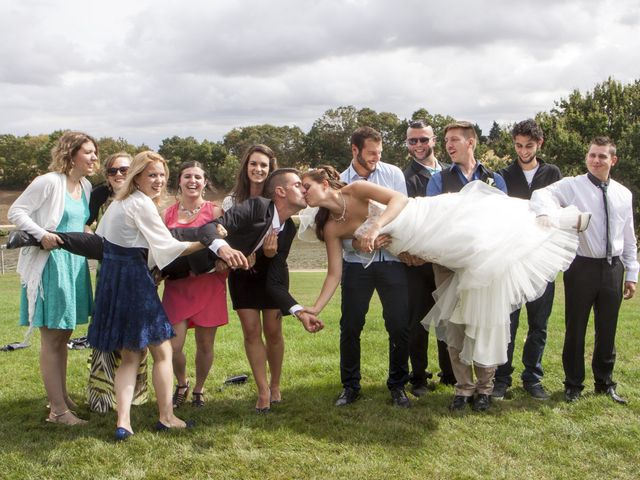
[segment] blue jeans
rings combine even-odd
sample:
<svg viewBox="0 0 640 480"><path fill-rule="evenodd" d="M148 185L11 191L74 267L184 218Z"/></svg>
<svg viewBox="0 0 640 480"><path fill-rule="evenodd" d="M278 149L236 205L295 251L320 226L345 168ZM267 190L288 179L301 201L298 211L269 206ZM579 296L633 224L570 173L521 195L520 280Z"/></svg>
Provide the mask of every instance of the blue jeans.
<svg viewBox="0 0 640 480"><path fill-rule="evenodd" d="M541 362L546 343L548 322L553 305L555 289L555 282L550 282L542 296L535 300L526 304L529 327L522 354L522 361L524 368L521 377L524 385L531 385L541 382L544 374ZM511 387L512 381L512 376L514 369L512 364L515 338L519 324L520 309L516 309L510 316L511 337L507 352L507 362L497 368L495 376L495 384L501 383Z"/></svg>
<svg viewBox="0 0 640 480"><path fill-rule="evenodd" d="M409 377L408 364L408 341L410 322L406 266L399 262L375 262L365 269L361 263L343 262L340 332L340 369L342 386L359 390L361 377L360 366L360 335L365 323L365 319L374 290L377 291L382 305L382 314L389 339L389 370L387 385L389 389L402 388L407 382Z"/></svg>

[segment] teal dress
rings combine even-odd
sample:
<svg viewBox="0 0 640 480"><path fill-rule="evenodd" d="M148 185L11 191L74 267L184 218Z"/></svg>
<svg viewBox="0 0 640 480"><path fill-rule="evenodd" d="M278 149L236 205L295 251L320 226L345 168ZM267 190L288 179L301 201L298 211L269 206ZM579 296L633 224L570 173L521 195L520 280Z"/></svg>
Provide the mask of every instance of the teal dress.
<svg viewBox="0 0 640 480"><path fill-rule="evenodd" d="M56 249L51 251L42 274L41 284L43 295L38 295L33 320L33 327L46 327L52 329L63 329L72 330L78 325L87 323L93 306L93 302L89 270L86 258L72 254L62 249ZM82 232L89 215L88 202L83 193L81 199L75 200L66 191L63 216L56 230L62 232ZM28 327L28 308L26 290L23 286L20 310L20 324Z"/></svg>

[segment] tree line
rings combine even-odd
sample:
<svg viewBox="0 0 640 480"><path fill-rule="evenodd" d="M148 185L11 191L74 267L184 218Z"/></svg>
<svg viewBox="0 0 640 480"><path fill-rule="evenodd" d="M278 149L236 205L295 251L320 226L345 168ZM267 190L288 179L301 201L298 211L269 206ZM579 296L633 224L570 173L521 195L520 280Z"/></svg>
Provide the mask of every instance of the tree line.
<svg viewBox="0 0 640 480"><path fill-rule="evenodd" d="M306 168L328 163L341 170L349 164L351 157L349 136L357 127L367 125L381 132L383 139L383 160L404 168L407 162L405 136L408 123L420 118L431 124L438 137L437 157L446 160L442 131L445 125L455 120L451 116L430 112L425 108L418 109L407 119L400 119L395 113L375 111L369 108L357 109L351 105L327 110L306 133L296 126L275 126L268 124L233 128L220 141L198 140L193 137L172 137L163 139L158 151L168 160L173 180L179 164L194 159L202 163L216 187L226 191L233 185L242 154L247 147L256 143L265 143L275 151L280 166ZM640 171L640 80L625 84L610 78L587 91L574 90L568 97L558 100L550 111L537 113L534 117L544 131L545 139L541 155L546 161L558 165L564 175L576 175L585 171L584 160L588 142L595 136L607 135L617 143L619 163L613 170L613 177L632 190L635 198L636 226L639 219ZM0 135L0 188L23 188L36 176L47 171L51 148L63 131L59 130L47 135L24 136ZM487 136L475 125L480 140L475 156L493 169L509 164L514 153L510 131L513 125L494 122ZM101 158L122 150L134 154L149 148L145 145L134 145L122 138L98 138ZM97 177L91 180L98 182L104 180Z"/></svg>

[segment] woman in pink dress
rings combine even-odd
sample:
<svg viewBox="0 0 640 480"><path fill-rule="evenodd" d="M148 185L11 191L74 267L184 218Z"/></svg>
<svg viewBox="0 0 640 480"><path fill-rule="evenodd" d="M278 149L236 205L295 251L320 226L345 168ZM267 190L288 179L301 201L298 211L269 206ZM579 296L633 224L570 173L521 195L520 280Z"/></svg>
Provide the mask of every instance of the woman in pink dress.
<svg viewBox="0 0 640 480"><path fill-rule="evenodd" d="M186 357L183 350L188 328L195 328L196 352L195 358L196 370L196 378L192 393L192 405L197 407L204 406L204 385L213 363L214 353L214 343L217 327L228 323L228 317L226 295L226 272L204 274L173 280L166 279L162 303L176 334L171 340L173 351L173 367L177 382L173 398L174 407L178 408L186 401L191 386L186 373ZM204 200L203 193L208 184L208 178L201 164L195 160L181 164L178 175L178 201L163 212L163 219L168 228L185 227L197 227L207 223L221 215L223 211L214 203Z"/></svg>

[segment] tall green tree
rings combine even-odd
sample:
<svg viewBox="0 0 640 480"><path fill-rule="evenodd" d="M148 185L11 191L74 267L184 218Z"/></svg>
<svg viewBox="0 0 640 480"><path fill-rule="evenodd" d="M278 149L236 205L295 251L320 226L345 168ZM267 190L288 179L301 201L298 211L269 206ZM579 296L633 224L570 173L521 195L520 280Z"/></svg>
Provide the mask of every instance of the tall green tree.
<svg viewBox="0 0 640 480"><path fill-rule="evenodd" d="M280 167L295 167L306 163L304 156L304 142L305 134L298 126L276 126L265 124L243 127L237 127L228 132L224 137L223 143L228 153L240 159L246 150L251 146L255 144L264 144L270 147L274 151Z"/></svg>

